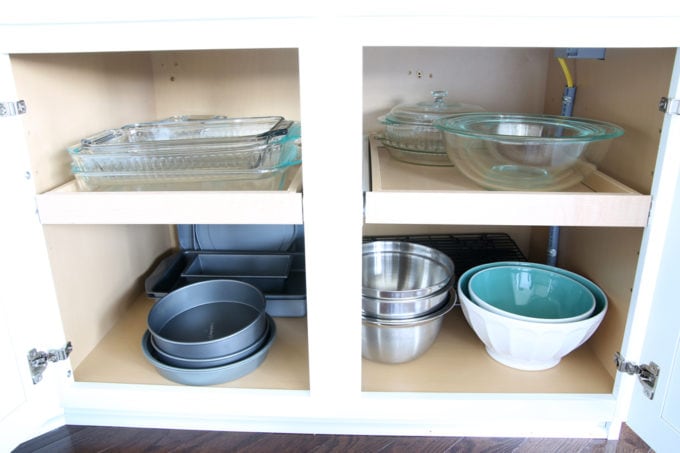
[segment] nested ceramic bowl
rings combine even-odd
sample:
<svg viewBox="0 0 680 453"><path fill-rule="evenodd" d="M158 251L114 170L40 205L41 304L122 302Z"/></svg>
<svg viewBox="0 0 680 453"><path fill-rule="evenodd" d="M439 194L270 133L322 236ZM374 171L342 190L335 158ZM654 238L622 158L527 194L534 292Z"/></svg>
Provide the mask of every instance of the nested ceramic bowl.
<svg viewBox="0 0 680 453"><path fill-rule="evenodd" d="M481 307L498 314L515 319L537 322L552 323L574 322L589 317L595 309L595 299L591 291L575 280L552 270L523 266L494 266L477 271L469 280L468 289L471 299Z"/></svg>
<svg viewBox="0 0 680 453"><path fill-rule="evenodd" d="M362 296L377 299L385 299L391 302L403 301L408 303L407 299L422 298L438 293L451 283L454 273L454 264L448 256L440 251L424 245L401 241L372 241L363 244L362 267Z"/></svg>
<svg viewBox="0 0 680 453"><path fill-rule="evenodd" d="M594 163L586 160L584 155L597 147L600 157L612 140L624 134L623 129L613 124L591 119L538 114L496 113L483 112L454 115L434 121L434 125L443 132L448 156L465 176L487 189L504 190L560 190L579 183L596 168Z"/></svg>
<svg viewBox="0 0 680 453"><path fill-rule="evenodd" d="M456 113L484 111L480 106L461 103L448 103L444 100L448 93L442 90L431 91L433 99L432 101L396 105L389 113L378 118L384 126L384 134L382 138L382 142L394 158L405 162L426 165L448 166L452 165L447 155L441 131L432 124L436 120Z"/></svg>
<svg viewBox="0 0 680 453"><path fill-rule="evenodd" d="M453 307L457 298L454 292L448 291L449 298L445 305L431 313L419 317L404 319L384 319L362 316L362 356L368 360L394 364L411 361L423 355L434 343L440 331L443 318Z"/></svg>
<svg viewBox="0 0 680 453"><path fill-rule="evenodd" d="M485 264L471 268L460 276L457 286L458 295L462 310L467 322L484 345L488 354L495 360L504 365L521 370L542 370L551 368L557 365L563 357L575 350L590 338L600 325L607 311L608 303L606 295L600 287L581 275L562 269L542 264L519 262L498 262ZM471 300L468 290L469 280L477 271L499 265L515 265L554 270L575 280L587 287L595 297L596 305L592 316L582 320L566 323L540 323L513 319L486 310Z"/></svg>

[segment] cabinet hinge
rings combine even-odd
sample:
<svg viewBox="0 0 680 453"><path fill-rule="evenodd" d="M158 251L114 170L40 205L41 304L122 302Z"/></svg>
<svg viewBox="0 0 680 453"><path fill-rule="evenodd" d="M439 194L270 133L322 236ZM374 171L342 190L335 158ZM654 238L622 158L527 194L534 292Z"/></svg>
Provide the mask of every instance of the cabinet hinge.
<svg viewBox="0 0 680 453"><path fill-rule="evenodd" d="M46 352L33 349L29 351L27 356L33 383L36 384L42 380L42 375L45 369L50 362L54 362L66 360L72 351L72 345L69 340L63 348L50 350Z"/></svg>
<svg viewBox="0 0 680 453"><path fill-rule="evenodd" d="M680 99L670 98L666 97L662 97L659 102L659 110L667 114L676 115L680 115Z"/></svg>
<svg viewBox="0 0 680 453"><path fill-rule="evenodd" d="M628 361L618 352L614 356L614 360L617 370L632 375L637 375L639 380L642 385L645 396L649 399L653 399L656 385L660 371L660 368L653 362L646 364L638 365Z"/></svg>
<svg viewBox="0 0 680 453"><path fill-rule="evenodd" d="M4 102L0 102L0 117L17 116L15 115L25 114L27 109L26 104L24 100L19 100L15 102L11 101Z"/></svg>

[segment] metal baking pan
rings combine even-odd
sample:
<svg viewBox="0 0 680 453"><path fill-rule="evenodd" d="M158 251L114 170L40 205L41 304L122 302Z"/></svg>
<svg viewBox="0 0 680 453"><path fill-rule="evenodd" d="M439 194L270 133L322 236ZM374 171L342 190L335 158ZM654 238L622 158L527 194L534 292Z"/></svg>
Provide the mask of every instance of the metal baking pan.
<svg viewBox="0 0 680 453"><path fill-rule="evenodd" d="M224 254L220 253L202 254L194 254L193 259L181 274L181 278L190 283L218 279L233 279L252 284L261 291L276 292L282 291L289 274L292 260L290 254L274 254L254 253L244 254L234 253Z"/></svg>
<svg viewBox="0 0 680 453"><path fill-rule="evenodd" d="M145 280L145 291L150 298L159 299L174 290L191 283L191 278L186 277L191 264L197 259L214 264L220 262L227 268L234 269L233 265L229 264L230 260L239 261L241 255L251 255L256 257L252 263L271 255L276 261L286 256L290 261L288 275L279 282L279 289L263 289L257 284L273 282L262 278L262 271L242 270L242 276L250 277L250 282L264 293L266 301L266 312L273 317L302 317L306 315L306 280L304 246L304 229L302 225L207 225L181 224L176 226L180 250L162 259ZM222 272L217 268L212 268L210 274L200 278L226 278L239 279L233 272Z"/></svg>
<svg viewBox="0 0 680 453"><path fill-rule="evenodd" d="M148 330L143 334L141 347L145 357L150 364L155 367L158 373L167 379L181 384L199 386L220 384L238 379L256 370L264 361L276 337L276 326L274 320L267 315L268 335L263 345L251 355L238 361L217 367L201 369L190 369L169 365L160 360L153 347Z"/></svg>
<svg viewBox="0 0 680 453"><path fill-rule="evenodd" d="M304 252L278 252L278 254L290 260L290 266L288 275L282 282L280 290L262 290L266 300L266 310L269 315L276 317L301 317L306 315L306 280ZM170 292L192 282L181 274L199 256L204 259L210 259L211 255L216 255L224 263L229 262L229 257L233 256L236 261L240 261L243 255L239 252L219 252L182 250L163 259L145 281L145 289L148 296L156 299L160 299ZM251 278L250 282L256 287L266 279ZM204 278L231 278L239 280L235 277L227 277L216 273ZM277 253L263 253L263 256L276 256ZM252 252L254 256L261 252ZM242 274L248 274L245 269Z"/></svg>
<svg viewBox="0 0 680 453"><path fill-rule="evenodd" d="M266 301L262 292L250 284L235 280L211 280L191 284L173 291L155 303L148 314L147 326L158 349L172 355L190 359L210 359L232 354L247 348L257 341L264 333L267 325L266 316Z"/></svg>

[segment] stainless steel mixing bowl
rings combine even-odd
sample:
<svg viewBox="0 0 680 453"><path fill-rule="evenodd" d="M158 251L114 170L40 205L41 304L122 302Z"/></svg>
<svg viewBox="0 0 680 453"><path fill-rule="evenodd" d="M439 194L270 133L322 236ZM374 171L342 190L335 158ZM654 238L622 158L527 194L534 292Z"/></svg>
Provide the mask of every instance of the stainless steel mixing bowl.
<svg viewBox="0 0 680 453"><path fill-rule="evenodd" d="M400 241L374 241L363 244L362 296L367 297L397 300L419 298L435 294L451 283L454 273L454 264L448 256L437 250L424 245Z"/></svg>
<svg viewBox="0 0 680 453"><path fill-rule="evenodd" d="M387 299L362 296L362 314L365 316L382 319L405 319L419 317L434 311L439 308L447 302L452 283L452 281L439 291L433 294L427 296L415 298Z"/></svg>
<svg viewBox="0 0 680 453"><path fill-rule="evenodd" d="M420 317L400 320L390 320L380 319L362 316L362 356L368 360L385 363L403 363L416 359L426 352L434 343L440 331L443 318L453 307L457 298L455 292L449 291L450 297L447 303L439 309L429 314Z"/></svg>

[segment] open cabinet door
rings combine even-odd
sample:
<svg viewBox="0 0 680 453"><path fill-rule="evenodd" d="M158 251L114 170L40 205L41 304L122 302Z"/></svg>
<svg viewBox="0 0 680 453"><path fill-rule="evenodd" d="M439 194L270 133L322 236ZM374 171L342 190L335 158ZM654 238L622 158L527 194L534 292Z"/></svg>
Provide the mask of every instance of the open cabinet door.
<svg viewBox="0 0 680 453"><path fill-rule="evenodd" d="M35 195L22 123L23 114L17 98L8 55L0 55L0 100L3 104L0 117L0 149L3 153L0 168L0 193L3 218L1 224L4 257L0 262L2 293L0 300L0 337L3 362L0 399L0 451L11 451L17 444L62 424L61 392L71 381L68 360L52 363L47 366L40 382L34 385L28 358L29 351L35 348L38 352L58 350L66 344L56 299L43 232L35 209Z"/></svg>
<svg viewBox="0 0 680 453"><path fill-rule="evenodd" d="M649 230L654 239L647 240L647 247L654 263L658 268L648 283L652 289L649 293L651 308L645 336L638 362L644 365L655 364L659 369L652 400L647 396L641 383L636 381L632 393L628 419L628 425L658 453L680 451L680 298L677 293L680 282L680 79L680 52L676 60L669 98L677 99L672 107L675 111L666 113L661 141L663 160L657 167L657 184L653 201Z"/></svg>

